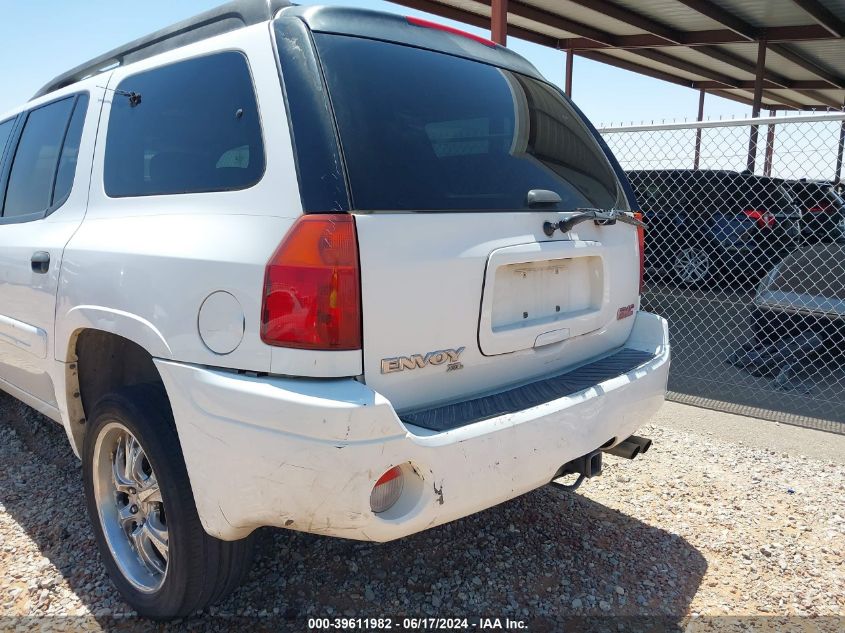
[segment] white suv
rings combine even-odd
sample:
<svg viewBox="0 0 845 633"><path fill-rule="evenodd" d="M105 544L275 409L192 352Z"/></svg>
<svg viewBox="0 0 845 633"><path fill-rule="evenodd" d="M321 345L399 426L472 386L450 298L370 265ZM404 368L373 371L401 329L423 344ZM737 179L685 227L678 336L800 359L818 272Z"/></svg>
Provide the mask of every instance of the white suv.
<svg viewBox="0 0 845 633"><path fill-rule="evenodd" d="M82 461L87 505L105 565L127 601L141 614L162 618L189 614L234 589L249 564L251 533L261 525L384 542L463 517L571 474L597 474L602 450L633 455L628 439L663 402L669 364L668 328L661 318L638 310L643 248L624 175L584 116L524 59L492 42L417 19L360 10L290 6L277 0L240 0L124 46L55 79L26 104L0 120L0 387L61 424Z"/></svg>

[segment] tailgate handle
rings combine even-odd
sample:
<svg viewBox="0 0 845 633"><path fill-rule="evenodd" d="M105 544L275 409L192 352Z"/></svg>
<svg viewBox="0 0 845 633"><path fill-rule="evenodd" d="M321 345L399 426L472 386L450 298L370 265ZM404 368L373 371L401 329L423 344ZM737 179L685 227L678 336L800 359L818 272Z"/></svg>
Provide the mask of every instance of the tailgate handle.
<svg viewBox="0 0 845 633"><path fill-rule="evenodd" d="M537 348L560 342L569 338L570 334L570 328L563 328L556 330L546 332L537 336L533 348Z"/></svg>

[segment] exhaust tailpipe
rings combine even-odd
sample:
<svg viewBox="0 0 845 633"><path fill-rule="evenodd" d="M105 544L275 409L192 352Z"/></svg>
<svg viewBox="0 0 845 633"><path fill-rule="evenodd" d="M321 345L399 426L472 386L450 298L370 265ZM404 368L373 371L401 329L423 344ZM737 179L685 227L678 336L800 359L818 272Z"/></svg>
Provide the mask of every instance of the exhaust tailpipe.
<svg viewBox="0 0 845 633"><path fill-rule="evenodd" d="M640 446L640 454L644 454L648 451L652 444L652 440L649 438L632 435L624 441L634 443Z"/></svg>
<svg viewBox="0 0 845 633"><path fill-rule="evenodd" d="M625 440L611 448L605 449L608 453L616 456L631 460L638 456L642 452L642 447L638 444L628 440Z"/></svg>

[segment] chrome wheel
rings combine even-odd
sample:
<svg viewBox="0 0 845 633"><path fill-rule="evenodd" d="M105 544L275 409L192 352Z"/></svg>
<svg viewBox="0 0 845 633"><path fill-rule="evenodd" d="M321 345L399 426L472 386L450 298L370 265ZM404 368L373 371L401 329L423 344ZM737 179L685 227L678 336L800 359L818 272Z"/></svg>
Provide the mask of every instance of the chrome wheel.
<svg viewBox="0 0 845 633"><path fill-rule="evenodd" d="M102 429L95 445L93 459L93 492L103 532L113 558L127 580L139 591L150 593L160 588L166 576L169 552L168 530L164 504L157 479L145 451L134 435L120 422L109 422Z"/></svg>
<svg viewBox="0 0 845 633"><path fill-rule="evenodd" d="M711 268L711 262L709 254L703 249L692 247L688 247L681 250L676 254L674 262L674 271L678 279L683 283L699 283L704 281L709 277Z"/></svg>

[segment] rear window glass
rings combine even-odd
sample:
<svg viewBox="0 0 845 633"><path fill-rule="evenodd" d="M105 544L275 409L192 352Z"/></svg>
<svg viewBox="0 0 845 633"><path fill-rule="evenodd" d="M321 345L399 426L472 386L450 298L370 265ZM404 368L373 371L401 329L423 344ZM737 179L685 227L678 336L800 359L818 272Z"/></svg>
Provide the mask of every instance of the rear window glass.
<svg viewBox="0 0 845 633"><path fill-rule="evenodd" d="M314 34L326 77L348 173L353 206L361 210L516 210L526 208L526 194L533 189L549 189L561 195L560 210L581 207L611 208L627 204L609 163L585 124L554 88L535 79L475 61L401 45L339 35Z"/></svg>
<svg viewBox="0 0 845 633"><path fill-rule="evenodd" d="M107 139L104 176L106 193L112 197L189 193L242 189L254 184L263 176L265 161L257 104L246 58L239 52L225 52L180 62L127 77L119 85L113 96ZM133 106L126 93L140 93L141 101Z"/></svg>
<svg viewBox="0 0 845 633"><path fill-rule="evenodd" d="M665 171L667 172L629 172L628 176L639 205L644 212L668 212L681 210L689 206L693 181L679 172Z"/></svg>
<svg viewBox="0 0 845 633"><path fill-rule="evenodd" d="M840 207L844 204L832 185L822 185L815 183L802 183L800 182L793 185L792 189L797 199L804 208L819 208Z"/></svg>

